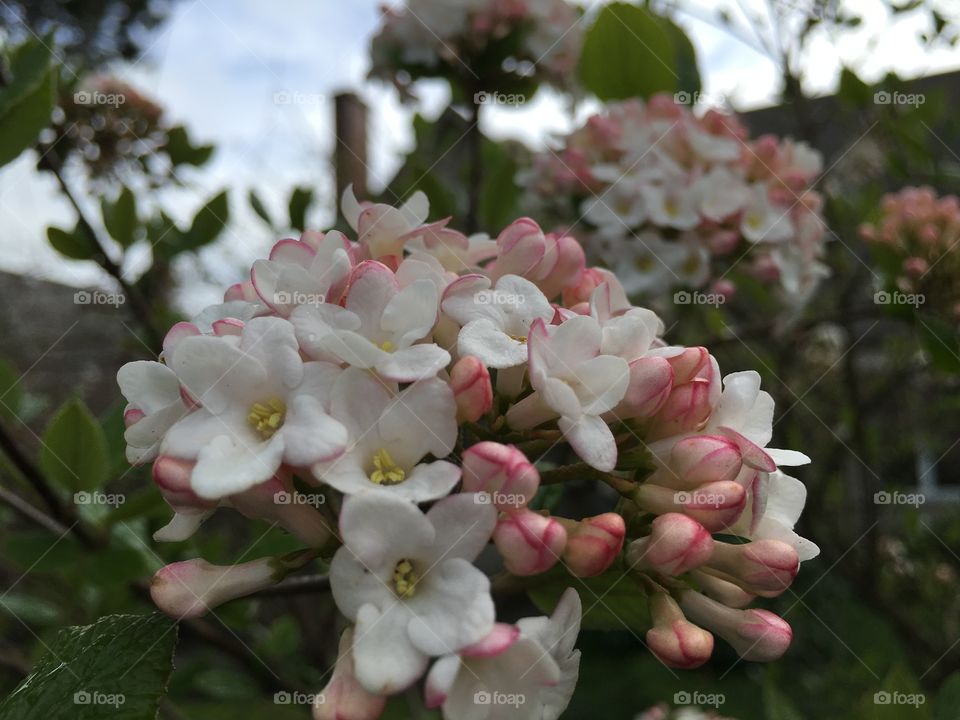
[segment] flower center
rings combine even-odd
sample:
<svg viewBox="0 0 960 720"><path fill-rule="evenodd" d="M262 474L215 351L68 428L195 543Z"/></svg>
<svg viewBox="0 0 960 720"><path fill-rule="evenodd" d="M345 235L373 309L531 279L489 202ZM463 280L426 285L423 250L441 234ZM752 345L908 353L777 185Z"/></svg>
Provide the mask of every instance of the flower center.
<svg viewBox="0 0 960 720"><path fill-rule="evenodd" d="M416 589L416 585L420 577L414 570L412 562L407 559L402 559L396 564L393 574L393 581L396 594L401 598L410 598L414 596Z"/></svg>
<svg viewBox="0 0 960 720"><path fill-rule="evenodd" d="M370 476L370 480L374 483L380 485L395 485L404 482L406 478L406 472L396 464L386 448L382 448L377 451L373 457L374 470Z"/></svg>
<svg viewBox="0 0 960 720"><path fill-rule="evenodd" d="M524 335L509 335L510 338L522 344L526 344L528 336Z"/></svg>
<svg viewBox="0 0 960 720"><path fill-rule="evenodd" d="M379 347L386 352L393 352L396 348L395 344L391 340L387 340L381 343Z"/></svg>
<svg viewBox="0 0 960 720"><path fill-rule="evenodd" d="M286 411L286 406L282 399L275 398L253 404L247 417L248 421L255 431L265 439L270 439L283 424Z"/></svg>

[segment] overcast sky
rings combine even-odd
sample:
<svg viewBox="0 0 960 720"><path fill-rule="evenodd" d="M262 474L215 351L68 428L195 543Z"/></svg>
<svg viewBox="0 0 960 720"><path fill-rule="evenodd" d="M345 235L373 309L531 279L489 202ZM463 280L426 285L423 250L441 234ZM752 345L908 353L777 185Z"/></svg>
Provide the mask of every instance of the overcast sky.
<svg viewBox="0 0 960 720"><path fill-rule="evenodd" d="M387 181L411 142L409 121L413 108L403 108L389 88L366 82L368 40L378 24L378 0L183 0L151 39L143 60L120 71L145 93L159 100L174 121L185 123L196 139L217 144L215 159L202 171L183 174L188 188L159 199L176 218L188 219L205 198L226 184L232 188L233 223L216 247L203 252L200 264L189 260L180 269L183 282L204 285L183 296L188 311L217 298L213 285L234 283L249 261L269 250L272 235L246 208L246 190L256 188L279 217L290 188L300 183L315 187L320 198L309 219L321 228L332 219L332 173L329 161L333 144L331 98L338 90L358 90L370 106L370 186L380 187ZM922 25L912 19L889 25L880 0L852 0L845 5L862 13L867 22L856 32L833 37L817 35L803 64L808 92L830 93L843 63L851 66L868 80L876 79L892 68L906 77L940 72L960 65L956 53L924 51L914 39ZM72 224L70 210L54 190L52 179L36 174L29 153L0 171L0 268L82 285L104 281L92 264L61 260L45 243L44 228L51 223ZM741 13L735 35L721 29L711 16L714 1L682 2L687 11L676 16L696 44L707 99L742 110L771 103L777 94L779 73L774 63L755 49L768 39L765 32L753 32ZM574 123L566 102L550 92L540 92L533 101L516 109L488 108L483 130L496 137L513 137L537 145ZM440 84L423 84L418 109L433 116L445 106L448 94ZM276 105L274 92L299 92L300 104ZM763 12L764 0L742 0L741 7ZM133 258L131 272L146 259ZM791 0L789 7L803 7L803 0ZM578 114L588 113L593 106L586 104Z"/></svg>

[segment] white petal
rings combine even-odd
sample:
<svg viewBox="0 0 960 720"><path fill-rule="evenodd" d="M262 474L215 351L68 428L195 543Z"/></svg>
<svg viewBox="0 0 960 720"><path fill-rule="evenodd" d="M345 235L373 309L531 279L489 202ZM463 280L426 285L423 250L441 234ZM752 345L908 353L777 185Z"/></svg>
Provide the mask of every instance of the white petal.
<svg viewBox="0 0 960 720"><path fill-rule="evenodd" d="M169 405L179 399L179 382L175 373L164 364L151 361L136 361L125 364L117 373L117 379L121 392L127 400L148 415Z"/></svg>
<svg viewBox="0 0 960 720"><path fill-rule="evenodd" d="M200 453L191 475L191 487L201 497L211 499L221 498L244 491L269 479L280 467L284 448L281 436L276 436L268 442L252 442L245 438L221 435L210 442Z"/></svg>
<svg viewBox="0 0 960 720"><path fill-rule="evenodd" d="M500 369L521 365L527 361L528 349L526 344L511 337L489 319L472 320L461 329L458 338L458 351L461 356L473 355L489 367Z"/></svg>
<svg viewBox="0 0 960 720"><path fill-rule="evenodd" d="M378 607L386 607L398 601L390 586L394 566L371 567L359 561L349 548L340 547L335 554L330 565L330 582L331 592L339 610L351 621L355 621L360 610L365 605L372 604Z"/></svg>
<svg viewBox="0 0 960 720"><path fill-rule="evenodd" d="M617 459L617 449L614 437L606 423L600 417L589 415L582 415L578 421L563 417L558 421L558 425L565 438L580 458L589 465L599 470L608 472L614 469Z"/></svg>
<svg viewBox="0 0 960 720"><path fill-rule="evenodd" d="M576 316L553 328L549 341L549 345L545 353L550 367L558 368L557 373L572 373L574 368L598 354L602 338L602 331L598 322L589 316Z"/></svg>
<svg viewBox="0 0 960 720"><path fill-rule="evenodd" d="M497 511L488 503L479 503L477 493L460 493L446 498L434 504L427 514L436 531L435 549L438 557L459 558L473 562L489 541L497 520Z"/></svg>
<svg viewBox="0 0 960 720"><path fill-rule="evenodd" d="M452 451L457 439L456 405L452 390L446 383L438 379L429 379L412 384L400 394L398 401L391 404L384 412L377 426L380 436L389 446L390 453L400 466L411 466L428 452L441 459Z"/></svg>
<svg viewBox="0 0 960 720"><path fill-rule="evenodd" d="M425 697L428 708L435 708L442 704L451 692L461 667L461 661L458 655L451 654L440 658L433 664L428 673L425 683Z"/></svg>
<svg viewBox="0 0 960 720"><path fill-rule="evenodd" d="M443 655L455 652L466 646L480 641L493 629L495 612L489 589L489 580L486 575L467 561L459 558L447 558L428 570L421 578L415 595L407 602L415 616L410 622L408 629L410 639L417 648L429 655Z"/></svg>
<svg viewBox="0 0 960 720"><path fill-rule="evenodd" d="M430 463L423 463L416 465L408 475L405 481L399 484L390 486L381 486L383 492L391 492L412 502L420 503L438 499L447 496L460 479L461 473L460 467L443 460Z"/></svg>
<svg viewBox="0 0 960 720"><path fill-rule="evenodd" d="M436 286L428 280L418 280L412 284L404 288L393 297L384 309L381 319L381 328L395 336L395 344L400 348L406 347L428 335L437 321L439 296Z"/></svg>
<svg viewBox="0 0 960 720"><path fill-rule="evenodd" d="M766 448L765 451L773 460L779 466L797 466L809 464L812 460L802 452L786 449Z"/></svg>
<svg viewBox="0 0 960 720"><path fill-rule="evenodd" d="M413 558L422 556L434 541L435 533L433 526L416 506L404 500L381 493L364 493L348 497L344 502L340 517L340 527L342 540L359 561L372 568L376 568L391 564L405 557Z"/></svg>
<svg viewBox="0 0 960 720"><path fill-rule="evenodd" d="M268 377L265 369L257 360L242 352L233 344L224 339L206 336L196 336L183 339L176 347L170 365L192 396L201 402L205 408L216 414L223 412L228 406L236 401L245 404L252 402L258 389L268 385Z"/></svg>
<svg viewBox="0 0 960 720"><path fill-rule="evenodd" d="M339 422L328 415L319 400L307 395L300 395L292 398L282 427L279 432L283 435L285 449L283 461L295 467L305 467L323 461L328 461L340 455L344 450L348 441L347 429Z"/></svg>
<svg viewBox="0 0 960 720"><path fill-rule="evenodd" d="M602 354L576 366L575 376L579 383L575 388L584 413L592 415L598 415L615 407L625 396L630 381L630 369L628 363L621 358Z"/></svg>
<svg viewBox="0 0 960 720"><path fill-rule="evenodd" d="M351 183L344 191L341 200L341 211L351 228L356 231L358 228L359 217L362 209L356 198Z"/></svg>
<svg viewBox="0 0 960 720"><path fill-rule="evenodd" d="M433 343L416 344L390 353L383 353L375 363L375 367L378 373L387 379L399 382L410 382L433 377L442 369L450 363L451 357L447 351Z"/></svg>
<svg viewBox="0 0 960 720"><path fill-rule="evenodd" d="M503 315L495 304L483 301L491 296L487 293L491 286L491 280L485 276L477 274L463 276L451 283L443 293L441 304L442 312L461 325L465 325L475 320L485 319L489 320L499 327L502 323Z"/></svg>
<svg viewBox="0 0 960 720"><path fill-rule="evenodd" d="M427 669L428 656L416 649L407 634L407 616L403 603L395 603L382 612L372 604L361 608L358 614L353 648L356 676L361 685L369 692L377 694L392 694L402 691L418 680Z"/></svg>
<svg viewBox="0 0 960 720"><path fill-rule="evenodd" d="M383 264L375 261L366 261L355 267L346 297L345 308L359 316L361 323L360 332L369 339L379 342L382 331L381 323L385 310L390 302L399 290L399 285L393 272Z"/></svg>
<svg viewBox="0 0 960 720"><path fill-rule="evenodd" d="M271 380L278 381L286 388L295 387L302 379L303 365L294 326L285 319L274 317L253 318L244 326L240 341L240 348L261 363Z"/></svg>

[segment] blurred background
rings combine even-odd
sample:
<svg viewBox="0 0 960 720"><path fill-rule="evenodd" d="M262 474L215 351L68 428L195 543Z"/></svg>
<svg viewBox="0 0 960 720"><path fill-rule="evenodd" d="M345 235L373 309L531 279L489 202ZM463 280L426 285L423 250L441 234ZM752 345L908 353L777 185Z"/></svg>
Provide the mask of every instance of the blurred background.
<svg viewBox="0 0 960 720"><path fill-rule="evenodd" d="M794 138L822 153L822 163L809 184L822 198L823 278L791 297L735 268L721 269L737 288L724 303L678 302L673 281L655 297L639 297L663 314L671 342L709 347L724 371L756 369L777 402L774 446L801 449L814 459L798 473L810 491L799 531L822 547L788 592L769 604L794 626L795 643L783 660L766 666L743 663L725 646L699 671L670 671L644 649L645 613L614 587L590 589L580 684L565 718L630 718L656 703L710 705L721 715L751 720L810 718L960 718L960 252L960 225L942 227L941 247L921 283L903 284L904 248L870 241L884 230L885 194L926 185L941 199L960 193L960 10L955 3L902 0L573 3L573 20L524 71L515 46L472 47L470 56L434 66L384 51L380 2L209 0L0 0L0 689L17 687L64 626L89 624L109 612L149 613L148 578L166 562L198 556L229 563L297 549L281 531L219 513L190 541L159 547L150 537L170 516L145 468L129 468L123 454L123 403L114 378L126 360L156 358L165 327L214 303L281 237L342 225L337 198L351 182L361 196L395 204L418 189L428 193L432 220L450 215L494 236L512 219L526 213L578 235L594 231L579 209L546 217L526 180L540 156L562 152L566 136L614 103L663 95L700 119L710 110L737 114L748 137ZM305 707L276 705L273 694L322 688L336 648L336 613L318 568L303 583L225 606L207 619L183 624L162 718L306 717ZM576 26L570 66L550 76L535 65ZM587 484L541 502L586 507L602 501ZM433 717L410 696L392 702L389 717ZM530 600L509 595L499 599L508 615L531 614ZM628 260L620 238L603 261L617 273ZM923 697L911 706L884 703L882 692ZM480 102L476 93L500 93L520 99ZM923 293L920 302L890 302L897 293Z"/></svg>

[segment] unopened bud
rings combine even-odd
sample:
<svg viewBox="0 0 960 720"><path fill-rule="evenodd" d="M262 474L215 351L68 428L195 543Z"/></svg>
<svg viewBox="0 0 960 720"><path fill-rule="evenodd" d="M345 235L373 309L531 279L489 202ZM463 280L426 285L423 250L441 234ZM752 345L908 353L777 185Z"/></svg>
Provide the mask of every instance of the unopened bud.
<svg viewBox="0 0 960 720"><path fill-rule="evenodd" d="M338 652L338 656L331 680L315 700L312 711L314 720L375 720L383 714L387 697L371 694L362 687L355 676L353 656L353 628L346 628L341 637Z"/></svg>
<svg viewBox="0 0 960 720"><path fill-rule="evenodd" d="M579 577L591 577L601 574L612 564L622 549L626 531L624 520L619 514L612 512L584 519L578 522L567 522L567 542L563 554L563 561L573 575Z"/></svg>
<svg viewBox="0 0 960 720"><path fill-rule="evenodd" d="M453 367L450 372L450 386L453 391L457 407L457 418L459 423L476 421L481 417L492 407L493 393L489 372L485 365L477 357L467 356L460 359Z"/></svg>
<svg viewBox="0 0 960 720"><path fill-rule="evenodd" d="M538 471L528 460L525 454L515 447L487 441L470 446L462 455L463 492L487 493L498 510L509 512L526 506L535 496L539 487L540 479Z"/></svg>
<svg viewBox="0 0 960 720"><path fill-rule="evenodd" d="M653 627L647 631L645 638L647 645L657 658L669 667L681 669L692 669L702 665L712 656L714 641L712 634L688 621L677 602L667 593L657 592L650 599L650 605Z"/></svg>
<svg viewBox="0 0 960 720"><path fill-rule="evenodd" d="M633 541L627 549L627 560L631 567L654 570L667 575L675 576L680 575L704 564L710 559L713 551L714 541L709 532L696 520L680 513L667 513L656 518L652 524L650 536Z"/></svg>
<svg viewBox="0 0 960 720"><path fill-rule="evenodd" d="M150 590L153 601L162 612L176 619L199 617L223 603L274 585L283 575L277 573L271 557L237 565L221 566L213 565L202 559L196 559L173 563L159 570L152 579Z"/></svg>
<svg viewBox="0 0 960 720"><path fill-rule="evenodd" d="M762 609L739 610L730 608L695 591L689 590L681 595L680 604L687 616L694 622L708 629L728 642L745 661L769 662L778 659L785 653L792 641L792 630L789 624L777 615Z"/></svg>
<svg viewBox="0 0 960 720"><path fill-rule="evenodd" d="M524 508L501 519L494 530L493 540L504 561L507 570L515 575L526 576L544 572L553 566L562 556L567 540L566 530L556 519L528 510Z"/></svg>
<svg viewBox="0 0 960 720"><path fill-rule="evenodd" d="M711 568L749 592L766 597L774 597L780 594L790 586L795 578L799 569L799 560L797 552L793 546L781 541L770 539L765 539L742 544L716 543L714 553L709 563Z"/></svg>
<svg viewBox="0 0 960 720"><path fill-rule="evenodd" d="M740 484L730 481L705 484L689 491L679 491L647 483L640 486L633 494L634 501L647 511L660 515L673 512L680 512L696 520L710 532L717 532L732 525L742 515L746 502L746 492Z"/></svg>

